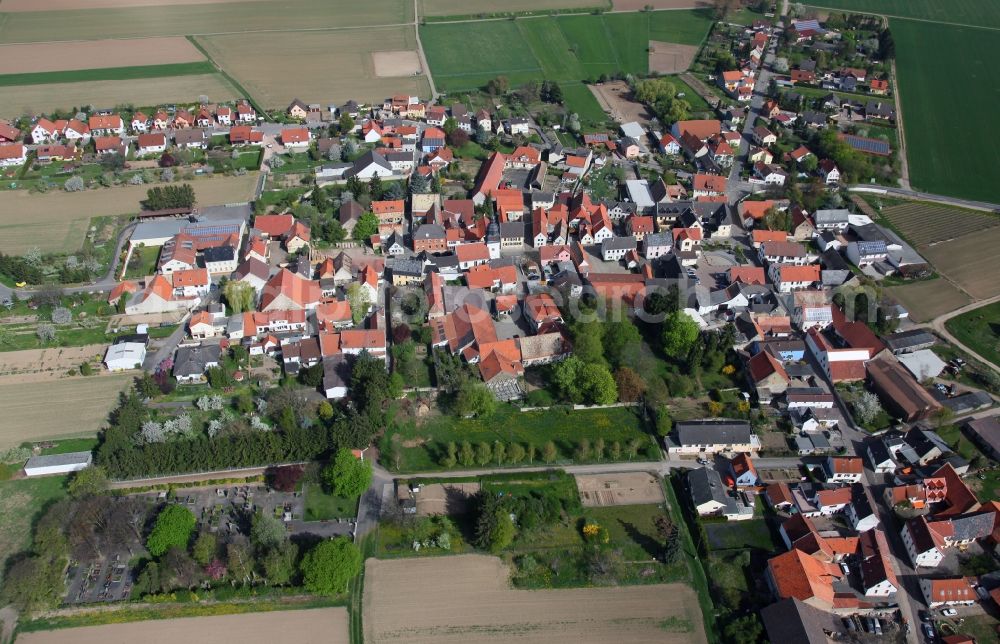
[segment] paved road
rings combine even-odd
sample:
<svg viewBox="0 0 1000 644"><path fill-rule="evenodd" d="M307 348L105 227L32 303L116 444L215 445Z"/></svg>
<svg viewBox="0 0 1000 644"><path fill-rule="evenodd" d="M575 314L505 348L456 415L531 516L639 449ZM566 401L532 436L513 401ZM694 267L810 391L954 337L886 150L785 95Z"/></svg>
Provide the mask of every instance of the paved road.
<svg viewBox="0 0 1000 644"><path fill-rule="evenodd" d="M774 60L773 47L775 42L773 38L769 43L757 78L750 104L750 109L746 116L739 148L733 163L729 177L729 183L727 187L727 195L731 203L742 197L744 192L752 192L752 185L741 179L744 167L746 165L755 124L761 113L761 109L766 99L771 80L771 73L769 69Z"/></svg>
<svg viewBox="0 0 1000 644"><path fill-rule="evenodd" d="M947 321L957 316L990 304L1000 301L1000 295L977 301L955 310L937 317L928 324L922 326L928 326L943 337L980 361L998 371L1000 371L1000 366L987 359L966 345L961 342L948 331L945 325Z"/></svg>

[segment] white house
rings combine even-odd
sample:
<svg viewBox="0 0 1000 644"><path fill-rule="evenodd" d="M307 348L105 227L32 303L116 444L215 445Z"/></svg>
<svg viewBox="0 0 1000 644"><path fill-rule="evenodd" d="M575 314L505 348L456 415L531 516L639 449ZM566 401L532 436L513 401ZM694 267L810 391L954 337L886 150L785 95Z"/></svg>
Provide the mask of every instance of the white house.
<svg viewBox="0 0 1000 644"><path fill-rule="evenodd" d="M855 483L860 481L863 474L863 460L859 457L842 457L830 456L823 462L823 467L828 481L837 482Z"/></svg>
<svg viewBox="0 0 1000 644"><path fill-rule="evenodd" d="M18 166L24 164L26 160L26 150L24 145L19 143L0 145L0 167Z"/></svg>
<svg viewBox="0 0 1000 644"><path fill-rule="evenodd" d="M82 470L91 465L93 456L90 451L43 456L36 456L29 459L24 467L25 474L29 477L71 473Z"/></svg>
<svg viewBox="0 0 1000 644"><path fill-rule="evenodd" d="M915 568L933 568L939 566L944 557L945 540L943 535L925 517L921 516L908 521L901 530L901 538L911 561Z"/></svg>

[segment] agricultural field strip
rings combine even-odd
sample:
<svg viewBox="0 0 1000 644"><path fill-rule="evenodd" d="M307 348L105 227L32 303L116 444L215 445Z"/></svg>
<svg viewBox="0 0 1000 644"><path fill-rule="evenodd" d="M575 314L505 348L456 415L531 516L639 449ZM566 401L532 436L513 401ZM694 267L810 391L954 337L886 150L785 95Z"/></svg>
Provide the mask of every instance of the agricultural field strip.
<svg viewBox="0 0 1000 644"><path fill-rule="evenodd" d="M282 107L295 97L311 102L357 99L375 99L401 92L427 93L429 85L425 75L377 78L371 54L376 51L416 51L416 35L413 26L395 27L370 27L366 33L341 31L309 32L294 31L277 33L262 42L231 35L195 38L196 44L222 69L266 107ZM302 77L319 79L303 87Z"/></svg>
<svg viewBox="0 0 1000 644"><path fill-rule="evenodd" d="M921 204L903 204L886 208L881 213L913 243L919 246L924 246L951 240L996 226L1000 226L1000 218L975 211L965 211L947 207Z"/></svg>
<svg viewBox="0 0 1000 644"><path fill-rule="evenodd" d="M216 70L208 60L201 60L196 62L120 67L110 67L76 70L21 73L0 75L0 87L21 87L33 85L44 85L64 83L125 80L138 80L152 78L165 78L181 76L213 74Z"/></svg>
<svg viewBox="0 0 1000 644"><path fill-rule="evenodd" d="M0 44L0 75L77 70L172 64L202 61L205 57L183 37L167 37L130 40L103 40L56 43Z"/></svg>
<svg viewBox="0 0 1000 644"><path fill-rule="evenodd" d="M273 0L269 2L255 2L252 7L235 12L229 3L209 3L188 5L183 11L177 11L170 5L105 9L89 9L53 12L44 11L1 14L5 19L0 25L0 42L13 43L55 42L69 40L93 40L163 36L213 35L224 32L198 28L202 26L226 25L225 33L263 33L274 31L348 29L392 25L413 25L413 3L408 0L388 0L356 6L348 10L326 0Z"/></svg>

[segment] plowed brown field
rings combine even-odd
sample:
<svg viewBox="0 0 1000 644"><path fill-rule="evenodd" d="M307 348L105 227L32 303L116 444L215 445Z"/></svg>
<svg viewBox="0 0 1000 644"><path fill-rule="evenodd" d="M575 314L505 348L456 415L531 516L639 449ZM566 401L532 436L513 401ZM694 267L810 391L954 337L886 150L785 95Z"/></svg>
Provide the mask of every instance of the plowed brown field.
<svg viewBox="0 0 1000 644"><path fill-rule="evenodd" d="M577 644L581 642L612 642L622 644L706 642L695 592L687 586L674 584L621 587L521 591L509 588L508 570L500 559L479 554L418 559L384 560L371 559L367 561L363 619L366 644L402 642L409 644L477 644L515 641L522 644Z"/></svg>

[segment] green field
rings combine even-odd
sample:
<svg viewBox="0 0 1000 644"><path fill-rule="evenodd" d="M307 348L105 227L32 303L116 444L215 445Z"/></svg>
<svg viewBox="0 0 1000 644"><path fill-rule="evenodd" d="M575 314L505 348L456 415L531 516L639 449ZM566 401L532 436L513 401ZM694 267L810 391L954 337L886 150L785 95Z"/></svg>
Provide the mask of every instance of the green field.
<svg viewBox="0 0 1000 644"><path fill-rule="evenodd" d="M5 569L5 563L10 556L19 552L30 546L31 540L31 531L34 521L48 504L63 497L66 493L65 488L66 477L59 476L17 480L0 483L0 575Z"/></svg>
<svg viewBox="0 0 1000 644"><path fill-rule="evenodd" d="M199 62L108 68L81 70L0 75L0 87L38 85L55 83L118 80L127 80L205 74L214 73L215 69L209 61Z"/></svg>
<svg viewBox="0 0 1000 644"><path fill-rule="evenodd" d="M543 465L542 450L546 441L553 441L558 452L555 464L561 464L576 461L576 451L580 441L586 439L592 442L603 437L608 450L614 441L619 441L622 448L621 460L628 459L627 444L635 439L640 443L636 460L659 460L660 453L652 438L643 428L643 421L630 408L617 408L571 411L552 409L544 411L521 412L510 406L501 406L493 416L485 418L457 419L450 416L440 416L427 420L419 427L412 424L401 424L396 431L398 447L387 436L383 443L382 454L399 453L399 472L445 469L439 464L448 442L468 441L474 446L482 441L492 447L499 440L507 446L515 442L534 445L538 453L532 465ZM395 465L393 456L386 458L391 467ZM607 452L601 460L606 462L610 458ZM596 460L592 455L586 459L589 463ZM526 459L521 465L530 465Z"/></svg>
<svg viewBox="0 0 1000 644"><path fill-rule="evenodd" d="M334 519L353 517L357 516L358 504L358 497L348 498L340 497L326 493L318 483L304 485L304 503L305 521L322 521Z"/></svg>
<svg viewBox="0 0 1000 644"><path fill-rule="evenodd" d="M581 125L584 132L599 131L606 130L608 117L587 85L580 83L560 83L567 113L577 113L580 118Z"/></svg>
<svg viewBox="0 0 1000 644"><path fill-rule="evenodd" d="M40 42L58 40L95 40L107 38L136 38L169 35L192 35L279 30L349 27L372 25L400 24L413 20L413 3L408 0L373 0L363 3L337 3L326 0L272 0L236 5L229 3L188 4L179 8L170 4L154 6L58 11L19 12L3 14L0 20L0 43ZM248 33L247 38L267 37Z"/></svg>
<svg viewBox="0 0 1000 644"><path fill-rule="evenodd" d="M891 20L891 28L896 42L897 68L911 184L917 189L932 193L989 201L996 201L995 185L1000 184L1000 150L994 145L984 145L982 135L994 118L994 107L1000 99L1000 93L994 61L1000 56L1000 35L992 30L945 26L910 20Z"/></svg>
<svg viewBox="0 0 1000 644"><path fill-rule="evenodd" d="M968 312L951 319L946 322L945 326L958 340L996 365L1000 365L1000 301Z"/></svg>
<svg viewBox="0 0 1000 644"><path fill-rule="evenodd" d="M446 91L479 88L498 75L506 76L513 87L532 79L576 82L618 72L644 75L648 73L648 40L653 39L690 45L700 45L712 22L702 11L663 11L596 15L572 15L499 21L486 21L455 23L433 23L421 26L421 39L437 85Z"/></svg>
<svg viewBox="0 0 1000 644"><path fill-rule="evenodd" d="M991 0L817 0L811 5L826 8L849 11L881 14L891 16L926 20L936 23L948 23L975 26L982 26L1000 28L1000 3Z"/></svg>

